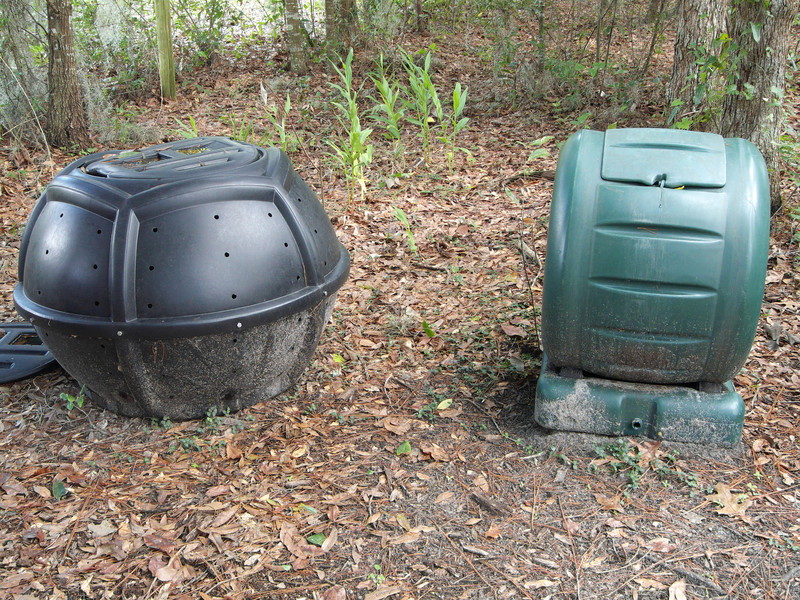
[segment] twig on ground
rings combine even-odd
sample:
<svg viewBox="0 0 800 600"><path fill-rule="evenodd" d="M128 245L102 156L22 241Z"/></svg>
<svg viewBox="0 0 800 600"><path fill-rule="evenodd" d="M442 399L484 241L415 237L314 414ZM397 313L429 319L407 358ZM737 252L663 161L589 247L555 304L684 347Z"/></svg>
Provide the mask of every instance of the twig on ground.
<svg viewBox="0 0 800 600"><path fill-rule="evenodd" d="M457 544L440 528L438 524L435 524L436 528L441 534L460 555L463 559L483 582L485 585L491 589L495 589L492 586L474 565L471 561Z"/></svg>
<svg viewBox="0 0 800 600"><path fill-rule="evenodd" d="M712 581L700 575L682 567L673 566L670 563L669 568L679 575L685 578L696 585L703 587L723 596L727 596L728 592ZM647 554L643 557L651 562L656 562L660 564L666 564L668 561L663 561L651 555Z"/></svg>

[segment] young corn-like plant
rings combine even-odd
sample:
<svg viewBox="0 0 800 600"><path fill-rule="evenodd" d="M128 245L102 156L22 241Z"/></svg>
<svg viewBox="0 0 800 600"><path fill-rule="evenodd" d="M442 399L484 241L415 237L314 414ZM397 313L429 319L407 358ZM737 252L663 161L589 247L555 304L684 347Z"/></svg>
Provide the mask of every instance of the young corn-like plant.
<svg viewBox="0 0 800 600"><path fill-rule="evenodd" d="M449 171L453 171L455 154L457 149L456 144L456 135L465 128L470 118L462 116L466 103L468 92L467 88L462 89L461 84L457 81L453 93L453 99L452 112L449 117L449 121L442 116L440 119L442 134L441 139L445 145L446 149L446 155ZM469 155L470 156L469 150L463 148L459 148Z"/></svg>
<svg viewBox="0 0 800 600"><path fill-rule="evenodd" d="M285 102L281 110L276 104L270 103L268 94L262 83L260 86L260 96L265 109L266 114L278 136L278 140L283 151L288 153L292 149L296 147L298 141L296 136L293 137L287 129L286 118L291 109L291 102L290 95L287 93ZM271 136L266 136L271 142Z"/></svg>
<svg viewBox="0 0 800 600"><path fill-rule="evenodd" d="M400 159L402 167L405 168L405 159L402 141L402 128L404 118L409 102L401 97L401 91L397 82L388 80L382 53L379 59L379 73L370 76L378 92L380 100L373 98L374 105L372 119L385 127L384 137L392 142L394 151L394 160Z"/></svg>
<svg viewBox="0 0 800 600"><path fill-rule="evenodd" d="M400 49L404 69L408 77L409 85L410 106L414 116L406 117L408 121L419 128L423 144L424 160L427 165L430 159L431 125L433 120L431 116L432 109L438 102L438 96L430 78L430 72L431 54L429 50L426 54L423 68L415 64L412 55Z"/></svg>
<svg viewBox="0 0 800 600"><path fill-rule="evenodd" d="M417 246L415 241L410 222L405 212L400 207L393 206L392 208L395 216L405 229L408 247L411 252L417 255L419 255Z"/></svg>
<svg viewBox="0 0 800 600"><path fill-rule="evenodd" d="M348 198L348 204L351 202L357 188L361 191L362 201L366 192L366 169L371 162L374 148L372 144L367 143L372 130L371 128L362 129L356 102L357 92L353 90L352 75L352 67L353 51L351 48L346 59L341 62L341 68L334 64L333 66L339 76L342 85L334 83L329 84L339 93L340 100L332 103L338 112L337 119L343 131L338 142L328 139L326 141L333 151L332 155L337 165L342 171L347 182Z"/></svg>

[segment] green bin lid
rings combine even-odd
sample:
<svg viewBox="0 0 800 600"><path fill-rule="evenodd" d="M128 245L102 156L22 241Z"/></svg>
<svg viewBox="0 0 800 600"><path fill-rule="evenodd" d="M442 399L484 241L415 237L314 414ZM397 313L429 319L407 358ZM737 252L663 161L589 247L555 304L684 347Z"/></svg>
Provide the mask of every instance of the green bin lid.
<svg viewBox="0 0 800 600"><path fill-rule="evenodd" d="M717 134L665 129L631 128L607 130L605 134L601 175L604 180L652 185L663 185L670 188L688 187L719 188L726 184L726 157L723 137Z"/></svg>

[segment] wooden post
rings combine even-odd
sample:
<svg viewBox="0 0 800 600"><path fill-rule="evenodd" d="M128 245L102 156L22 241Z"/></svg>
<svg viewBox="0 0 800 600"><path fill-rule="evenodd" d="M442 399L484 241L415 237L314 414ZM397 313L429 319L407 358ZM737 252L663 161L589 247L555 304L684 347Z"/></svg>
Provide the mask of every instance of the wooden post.
<svg viewBox="0 0 800 600"><path fill-rule="evenodd" d="M170 0L154 0L155 4L159 66L159 71L161 91L162 98L171 99L176 99L176 86L174 60L171 29L170 4Z"/></svg>

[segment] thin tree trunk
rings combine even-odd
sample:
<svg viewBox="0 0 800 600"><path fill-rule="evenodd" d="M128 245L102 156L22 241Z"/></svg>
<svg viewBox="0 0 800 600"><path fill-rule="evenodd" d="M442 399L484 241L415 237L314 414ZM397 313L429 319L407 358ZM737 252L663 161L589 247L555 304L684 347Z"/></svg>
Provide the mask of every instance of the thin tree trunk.
<svg viewBox="0 0 800 600"><path fill-rule="evenodd" d="M337 14L337 0L324 0L325 14L326 44L329 50L337 48L341 41L338 37L336 29Z"/></svg>
<svg viewBox="0 0 800 600"><path fill-rule="evenodd" d="M65 146L72 143L84 148L89 145L87 116L77 73L77 67L71 22L71 0L47 0L48 28L47 34L48 46L48 107L47 130L50 144L56 146Z"/></svg>
<svg viewBox="0 0 800 600"><path fill-rule="evenodd" d="M171 26L170 0L155 0L155 8L158 50L158 59L161 95L164 99L176 99L176 84Z"/></svg>
<svg viewBox="0 0 800 600"><path fill-rule="evenodd" d="M290 58L290 68L293 73L303 75L308 72L308 58L306 50L306 43L304 34L297 0L285 0L285 12L287 35L287 41Z"/></svg>
<svg viewBox="0 0 800 600"><path fill-rule="evenodd" d="M740 53L736 93L725 95L719 133L727 137L743 137L753 142L763 154L770 173L771 206L774 211L781 207L779 171L780 159L778 149L783 119L781 101L785 83L785 71L790 40L791 26L800 6L800 0L773 0L769 2L745 0L734 0L729 36L739 47Z"/></svg>
<svg viewBox="0 0 800 600"><path fill-rule="evenodd" d="M674 101L679 100L684 110L695 111L705 106L707 94L698 95L699 75L700 68L695 62L695 49L704 48L706 53L714 51L712 44L720 35L723 28L727 3L714 0L679 0L677 26L674 47L674 54L672 75L667 85L667 102L670 106ZM703 83L708 90L721 84L713 78L714 71L709 69L706 74L709 78Z"/></svg>

